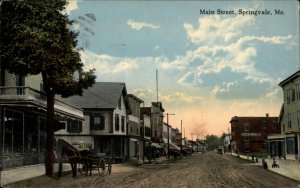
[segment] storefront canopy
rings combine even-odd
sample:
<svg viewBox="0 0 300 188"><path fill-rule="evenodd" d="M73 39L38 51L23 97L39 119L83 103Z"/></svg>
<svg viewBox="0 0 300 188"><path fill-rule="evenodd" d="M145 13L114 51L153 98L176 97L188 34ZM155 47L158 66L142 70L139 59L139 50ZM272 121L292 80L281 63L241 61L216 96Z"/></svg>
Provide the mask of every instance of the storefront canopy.
<svg viewBox="0 0 300 188"><path fill-rule="evenodd" d="M159 149L163 147L156 143L151 143L151 146L153 146Z"/></svg>

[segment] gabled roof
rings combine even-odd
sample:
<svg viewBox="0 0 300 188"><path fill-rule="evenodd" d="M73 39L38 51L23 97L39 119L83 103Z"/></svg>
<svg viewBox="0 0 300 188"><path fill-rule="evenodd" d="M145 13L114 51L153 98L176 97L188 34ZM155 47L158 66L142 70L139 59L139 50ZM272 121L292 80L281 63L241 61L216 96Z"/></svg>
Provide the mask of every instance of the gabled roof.
<svg viewBox="0 0 300 188"><path fill-rule="evenodd" d="M87 108L108 109L113 109L117 108L119 100L122 95L126 97L127 93L125 83L109 82L96 82L92 87L88 89L83 92L82 96L74 96L66 98L62 98L63 101L70 103L81 108ZM126 106L128 103L124 97L125 102Z"/></svg>
<svg viewBox="0 0 300 188"><path fill-rule="evenodd" d="M284 85L291 81L300 76L300 70L298 70L298 71L287 78L281 82L280 81L279 86L283 87Z"/></svg>

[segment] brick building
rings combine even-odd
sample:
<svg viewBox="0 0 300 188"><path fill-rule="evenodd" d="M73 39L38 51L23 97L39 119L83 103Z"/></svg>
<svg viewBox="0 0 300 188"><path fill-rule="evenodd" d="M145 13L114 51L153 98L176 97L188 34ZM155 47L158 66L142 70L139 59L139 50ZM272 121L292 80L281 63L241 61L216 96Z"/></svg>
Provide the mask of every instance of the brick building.
<svg viewBox="0 0 300 188"><path fill-rule="evenodd" d="M249 152L267 152L267 135L280 133L280 126L278 122L278 117L271 117L267 114L263 117L241 117L233 116L230 122L231 124L231 144L233 152L242 152L240 153Z"/></svg>

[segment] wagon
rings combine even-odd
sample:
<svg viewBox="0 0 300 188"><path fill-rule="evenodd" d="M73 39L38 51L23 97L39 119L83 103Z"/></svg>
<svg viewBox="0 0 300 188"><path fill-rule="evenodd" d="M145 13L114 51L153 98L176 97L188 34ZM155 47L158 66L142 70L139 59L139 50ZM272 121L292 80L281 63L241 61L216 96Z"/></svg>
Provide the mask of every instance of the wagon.
<svg viewBox="0 0 300 188"><path fill-rule="evenodd" d="M78 163L78 172L79 170L80 174L87 175L89 174L87 174L89 170L93 171L97 171L101 176L110 175L112 170L112 159L111 157L107 157L105 153L91 153L86 157L82 157L83 161L82 159L81 162ZM88 162L85 162L86 161Z"/></svg>

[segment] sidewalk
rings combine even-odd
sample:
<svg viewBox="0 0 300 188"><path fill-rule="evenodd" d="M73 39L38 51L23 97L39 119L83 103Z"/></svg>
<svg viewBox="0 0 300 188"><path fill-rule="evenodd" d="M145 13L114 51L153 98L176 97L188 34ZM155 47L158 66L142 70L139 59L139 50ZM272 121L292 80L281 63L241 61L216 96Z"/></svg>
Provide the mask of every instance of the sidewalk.
<svg viewBox="0 0 300 188"><path fill-rule="evenodd" d="M0 185L4 186L5 185L16 182L33 178L37 177L42 176L45 174L45 165L43 164L39 164L35 165L32 165L20 167L15 168L1 171L0 181ZM131 165L124 163L126 164L113 164L113 172L126 171L126 166L130 166ZM161 158L157 158L150 163L145 163L141 165L147 164L146 165L152 164L150 165L160 164L168 160L166 157L159 157ZM71 165L67 163L63 163L63 170L64 172L71 171ZM58 163L55 163L54 168L54 173L58 172Z"/></svg>
<svg viewBox="0 0 300 188"><path fill-rule="evenodd" d="M266 162L268 166L268 170L272 171L273 172L298 181L300 182L300 162L295 160L276 159L276 162L279 166L279 168L272 168L273 161L274 160L270 158L266 158L265 161ZM240 158L242 158L246 160L252 161L252 157L250 156L248 156L240 155ZM255 165L262 166L262 159L260 158L258 158L258 162L252 164ZM233 153L229 153L230 155L237 156L237 154Z"/></svg>
<svg viewBox="0 0 300 188"><path fill-rule="evenodd" d="M45 165L43 164L38 164L36 165L32 165L20 167L15 168L1 171L0 181L0 185L4 186L5 185L16 182L32 178L42 176L45 174ZM63 171L65 172L67 171L71 171L71 167L69 164L65 163L63 165ZM55 163L54 168L54 172L58 172L58 163Z"/></svg>

